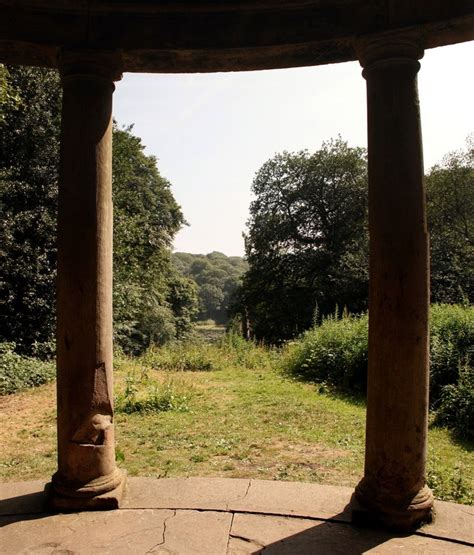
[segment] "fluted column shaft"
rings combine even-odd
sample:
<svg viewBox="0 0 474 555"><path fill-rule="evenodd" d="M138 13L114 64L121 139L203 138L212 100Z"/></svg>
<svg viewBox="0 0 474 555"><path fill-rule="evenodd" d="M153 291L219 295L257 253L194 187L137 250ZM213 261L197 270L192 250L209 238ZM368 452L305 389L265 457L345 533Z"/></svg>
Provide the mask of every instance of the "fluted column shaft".
<svg viewBox="0 0 474 555"><path fill-rule="evenodd" d="M417 85L418 60L424 52L410 37L386 37L378 40L361 42L358 48L367 85L370 263L369 326L369 361L365 474L356 491L357 498L375 517L396 528L408 529L429 518L432 505L432 494L425 484L425 473L428 407L428 361L429 256L424 187L421 129Z"/></svg>
<svg viewBox="0 0 474 555"><path fill-rule="evenodd" d="M113 81L121 76L118 61L114 54L78 52L65 52L59 60L63 90L58 221L57 310L57 388L58 410L58 471L53 477L53 504L58 508L87 508L99 505L112 507L116 504L111 493L121 486L123 479L115 464L112 375L112 222L112 105Z"/></svg>

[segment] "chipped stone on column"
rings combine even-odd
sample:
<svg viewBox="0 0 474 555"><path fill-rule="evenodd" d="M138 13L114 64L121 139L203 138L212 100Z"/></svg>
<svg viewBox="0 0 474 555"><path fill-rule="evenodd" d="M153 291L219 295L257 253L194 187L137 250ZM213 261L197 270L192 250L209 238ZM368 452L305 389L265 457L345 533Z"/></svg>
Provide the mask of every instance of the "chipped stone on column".
<svg viewBox="0 0 474 555"><path fill-rule="evenodd" d="M124 474L116 467L113 413L112 280L112 97L115 81L121 77L120 58L114 53L79 51L62 52L59 64L63 89L58 221L57 324L58 471L53 475L49 502L54 510L74 510L118 508L124 486Z"/></svg>
<svg viewBox="0 0 474 555"><path fill-rule="evenodd" d="M356 497L364 509L354 512L354 520L375 520L396 529L409 530L431 519L433 497L425 482L428 405L428 356L429 256L424 187L421 129L417 85L417 76L423 51L415 36L398 34L358 41L357 50L367 84L370 262L369 325L369 358L365 474L356 491Z"/></svg>

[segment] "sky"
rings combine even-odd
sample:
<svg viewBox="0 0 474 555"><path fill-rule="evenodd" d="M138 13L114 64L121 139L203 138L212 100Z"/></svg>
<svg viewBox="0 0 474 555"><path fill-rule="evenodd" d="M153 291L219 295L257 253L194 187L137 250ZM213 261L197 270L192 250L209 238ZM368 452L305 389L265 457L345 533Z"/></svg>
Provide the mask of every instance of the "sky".
<svg viewBox="0 0 474 555"><path fill-rule="evenodd" d="M126 74L117 85L114 97L114 116L120 125L134 124L133 133L141 137L147 153L157 156L159 172L171 182L173 193L189 224L178 233L174 243L174 250L195 253L222 252L230 256L242 256L244 252L243 234L252 197L251 185L256 172L273 155L281 151L318 150L323 141L340 136L352 146L367 146L365 84L358 62L323 66L266 71L201 74ZM440 161L446 153L463 147L467 136L474 131L474 42L427 50L418 76L425 164L426 169Z"/></svg>

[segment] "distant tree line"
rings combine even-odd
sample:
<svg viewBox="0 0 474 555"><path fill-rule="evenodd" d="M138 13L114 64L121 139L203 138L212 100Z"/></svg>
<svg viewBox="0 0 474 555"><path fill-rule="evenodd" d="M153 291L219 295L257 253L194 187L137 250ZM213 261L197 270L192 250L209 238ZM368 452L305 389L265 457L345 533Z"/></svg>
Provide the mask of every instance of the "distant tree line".
<svg viewBox="0 0 474 555"><path fill-rule="evenodd" d="M234 256L229 257L219 252L214 251L206 255L200 255L178 252L173 254L173 262L178 271L196 283L199 301L198 320L213 320L219 324L225 324L228 320L229 309L233 301L234 294L241 282L242 276L248 268L248 264L242 257Z"/></svg>
<svg viewBox="0 0 474 555"><path fill-rule="evenodd" d="M314 154L305 152L278 154L264 164L256 174L252 187L255 198L251 205L246 240L246 252L249 268L237 293L233 308L235 314L240 314L250 333L256 339L276 343L295 337L329 314L345 310L355 314L368 309L368 256L367 169L366 152L360 148L351 148L341 138L324 143ZM448 154L440 164L433 167L426 176L428 222L431 239L431 302L444 303L472 303L474 292L474 143L470 136L465 150Z"/></svg>

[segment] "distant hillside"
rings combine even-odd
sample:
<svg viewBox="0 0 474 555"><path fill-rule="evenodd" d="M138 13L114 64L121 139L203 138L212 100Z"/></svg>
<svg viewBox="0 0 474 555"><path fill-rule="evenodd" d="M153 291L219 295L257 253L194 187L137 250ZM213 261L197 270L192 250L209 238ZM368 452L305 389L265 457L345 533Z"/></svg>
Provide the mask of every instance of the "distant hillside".
<svg viewBox="0 0 474 555"><path fill-rule="evenodd" d="M227 311L232 295L239 283L242 276L248 267L247 263L244 258L235 256L229 257L222 253L215 251L205 255L177 252L172 255L173 263L179 272L195 281L197 285L200 305L199 320L212 319L221 324L225 324L228 320Z"/></svg>

